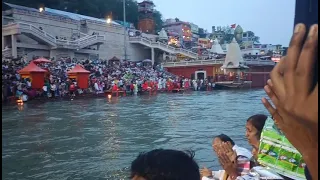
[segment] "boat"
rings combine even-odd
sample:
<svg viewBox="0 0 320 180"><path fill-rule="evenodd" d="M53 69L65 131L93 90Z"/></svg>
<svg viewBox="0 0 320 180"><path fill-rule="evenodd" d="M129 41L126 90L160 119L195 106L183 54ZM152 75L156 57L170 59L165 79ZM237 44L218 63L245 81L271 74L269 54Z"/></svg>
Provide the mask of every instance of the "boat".
<svg viewBox="0 0 320 180"><path fill-rule="evenodd" d="M236 81L224 81L220 82L216 82L214 86L213 85L213 89L217 90L232 89L246 89L251 88L252 81L234 82Z"/></svg>

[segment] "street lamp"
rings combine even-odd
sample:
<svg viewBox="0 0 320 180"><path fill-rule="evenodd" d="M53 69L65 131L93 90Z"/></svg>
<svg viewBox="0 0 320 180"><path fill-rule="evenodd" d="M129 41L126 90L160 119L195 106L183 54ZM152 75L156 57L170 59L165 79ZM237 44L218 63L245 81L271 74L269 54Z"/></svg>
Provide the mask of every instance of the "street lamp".
<svg viewBox="0 0 320 180"><path fill-rule="evenodd" d="M45 10L44 7L40 7L39 10L40 14L41 13Z"/></svg>
<svg viewBox="0 0 320 180"><path fill-rule="evenodd" d="M110 24L112 21L113 20L109 17L108 16L106 20L107 24Z"/></svg>
<svg viewBox="0 0 320 180"><path fill-rule="evenodd" d="M124 60L127 60L127 49L126 42L127 44L126 39L126 34L127 36L126 29L126 0L123 0L123 18L124 24L123 22L124 26Z"/></svg>

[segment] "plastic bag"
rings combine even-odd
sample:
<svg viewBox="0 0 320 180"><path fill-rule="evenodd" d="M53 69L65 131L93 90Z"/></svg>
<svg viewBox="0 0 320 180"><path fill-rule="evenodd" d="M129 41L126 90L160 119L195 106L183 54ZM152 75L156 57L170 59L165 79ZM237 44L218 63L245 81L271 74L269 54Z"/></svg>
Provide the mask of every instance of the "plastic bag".
<svg viewBox="0 0 320 180"><path fill-rule="evenodd" d="M305 163L302 158L301 154L294 148L288 140L275 125L273 120L270 118L268 118L263 129L261 136L258 157L258 161L261 165L266 166L278 173L284 176L294 179L306 179L304 173Z"/></svg>

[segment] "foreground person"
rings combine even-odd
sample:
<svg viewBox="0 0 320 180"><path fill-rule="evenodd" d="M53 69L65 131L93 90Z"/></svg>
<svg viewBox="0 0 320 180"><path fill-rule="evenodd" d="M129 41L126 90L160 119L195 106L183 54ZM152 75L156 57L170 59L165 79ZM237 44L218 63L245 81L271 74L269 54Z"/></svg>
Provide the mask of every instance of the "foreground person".
<svg viewBox="0 0 320 180"><path fill-rule="evenodd" d="M267 116L262 114L257 114L248 118L246 124L246 133L245 135L249 144L254 147L259 147L259 142L263 128L267 119Z"/></svg>
<svg viewBox="0 0 320 180"><path fill-rule="evenodd" d="M200 178L199 167L193 158L194 155L183 152L176 150L156 149L145 153L140 154L132 163L131 166L131 179L134 180L199 180Z"/></svg>
<svg viewBox="0 0 320 180"><path fill-rule="evenodd" d="M307 169L306 173L310 172L311 175L314 180L318 179L318 83L317 79L314 87L313 78L315 75L314 68L318 59L317 53L318 43L318 25L312 25L308 34L307 40L303 44L303 40L306 33L306 27L302 24L297 24L289 46L287 56L280 61L273 70L270 75L271 78L265 87L265 91L270 98L274 105L274 108L265 97L262 100L263 104L270 113L275 118L275 123L295 148L301 153L303 158L307 165Z"/></svg>
<svg viewBox="0 0 320 180"><path fill-rule="evenodd" d="M228 151L228 155L232 160L235 163L228 167L224 167L228 174L233 174L237 176L240 175L240 176L248 173L250 169L250 160L252 156L250 151L242 147L237 146L232 139L228 136L224 134L219 134L221 135L216 136L213 140L212 146L214 151L218 154L220 150L219 148L223 143L227 143L227 148L224 149ZM200 171L202 178L202 180L215 179L219 179L219 178L224 176L225 171L212 171L206 168L204 168L200 170Z"/></svg>
<svg viewBox="0 0 320 180"><path fill-rule="evenodd" d="M235 173L235 168L237 168L234 158L238 154L231 153L229 153L233 151L231 146L227 144L220 144L222 145L216 147L215 150L217 153L218 158L220 163L224 170L224 172L220 174L220 178L214 177L217 179L235 179L245 177L254 167L258 167L259 165L257 161L258 156L257 156L259 148L261 134L264 126L267 119L267 116L262 114L257 114L252 116L247 119L246 128L246 137L248 141L248 142L252 147L252 157L247 160L245 164L246 169L239 171L243 173Z"/></svg>

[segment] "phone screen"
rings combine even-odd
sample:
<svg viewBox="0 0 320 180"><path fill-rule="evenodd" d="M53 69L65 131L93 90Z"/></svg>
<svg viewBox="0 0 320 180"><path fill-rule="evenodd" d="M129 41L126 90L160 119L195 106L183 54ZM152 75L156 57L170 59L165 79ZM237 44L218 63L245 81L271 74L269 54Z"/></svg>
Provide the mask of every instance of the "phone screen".
<svg viewBox="0 0 320 180"><path fill-rule="evenodd" d="M295 25L299 23L303 23L305 24L307 28L307 33L312 24L318 24L318 0L296 0L295 13L294 25ZM312 90L318 81L318 54L317 52L314 69L313 85Z"/></svg>

